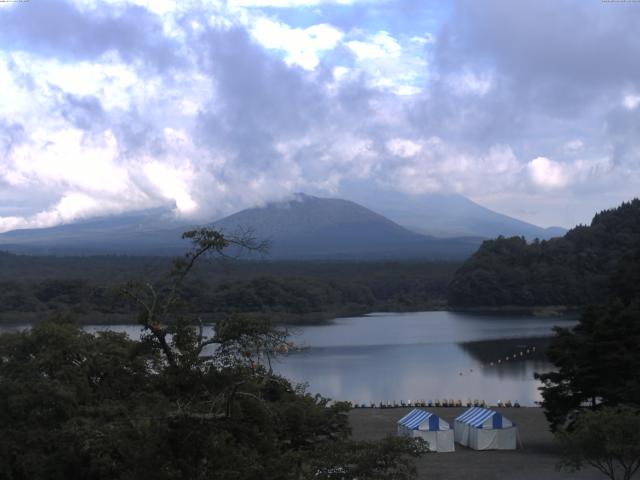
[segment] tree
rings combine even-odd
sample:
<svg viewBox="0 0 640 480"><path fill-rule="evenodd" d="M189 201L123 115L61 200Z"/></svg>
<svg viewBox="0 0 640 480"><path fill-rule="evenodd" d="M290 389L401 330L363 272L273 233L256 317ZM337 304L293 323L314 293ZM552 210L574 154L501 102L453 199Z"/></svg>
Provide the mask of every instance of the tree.
<svg viewBox="0 0 640 480"><path fill-rule="evenodd" d="M597 411L588 411L581 414L577 420L572 430L564 431L558 435L562 448L562 459L559 466L571 471L581 470L585 465L589 465L597 469L612 480L630 480L640 467L640 410L627 407L618 407L614 408L603 408Z"/></svg>
<svg viewBox="0 0 640 480"><path fill-rule="evenodd" d="M217 231L203 229L185 233L184 237L193 241L194 249L176 263L164 281L142 285L129 283L122 291L140 307L139 321L145 333L139 342L109 331L91 335L67 318L58 318L38 324L28 331L0 335L0 480L52 480L72 478L181 480L186 479L312 479L334 467L347 473L337 478L385 478L408 479L416 472L409 460L422 452L421 444L408 439L392 439L382 442L362 443L349 440L348 405L311 394L273 372L269 360L290 348L285 331L264 320L230 317L216 325L215 334L206 338L202 323L182 312L182 283L199 259L211 253L222 259L228 247L257 248L249 239L230 240Z"/></svg>
<svg viewBox="0 0 640 480"><path fill-rule="evenodd" d="M528 307L546 305L584 306L591 303L605 302L609 296L608 279L615 271L618 262L636 250L640 242L640 199L636 199L595 215L590 226L578 226L567 232L564 236L544 241L527 243L523 237L502 238L485 241L474 255L466 261L456 273L449 286L448 299L450 305L463 306L494 306L515 305Z"/></svg>
<svg viewBox="0 0 640 480"><path fill-rule="evenodd" d="M640 368L640 353L637 347L640 341L640 298L634 281L640 268L640 256L637 254L624 260L611 282L613 297L606 305L588 307L573 329L556 329L556 335L548 351L548 356L557 368L555 371L537 376L544 384L541 388L545 412L553 430L563 427L568 422L582 409L625 404L640 406L640 380L637 374Z"/></svg>

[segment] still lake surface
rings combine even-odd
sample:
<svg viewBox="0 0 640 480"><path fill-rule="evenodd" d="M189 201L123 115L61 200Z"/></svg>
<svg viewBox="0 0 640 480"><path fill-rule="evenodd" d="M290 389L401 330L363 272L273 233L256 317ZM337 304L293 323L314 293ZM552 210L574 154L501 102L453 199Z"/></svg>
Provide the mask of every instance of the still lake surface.
<svg viewBox="0 0 640 480"><path fill-rule="evenodd" d="M571 327L577 320L564 317L541 317L501 314L487 315L433 311L400 314L387 313L337 319L330 325L298 328L293 340L309 349L290 354L277 365L277 371L294 381L309 383L309 390L337 400L348 400L359 403L401 400L477 399L492 403L509 400L532 406L541 399L538 389L540 383L534 379L534 372L546 372L552 368L545 355L554 326Z"/></svg>
<svg viewBox="0 0 640 480"><path fill-rule="evenodd" d="M308 390L333 399L364 403L385 401L455 399L464 401L476 399L492 403L509 400L532 406L541 399L533 372L548 372L552 367L543 354L550 341L553 326L570 327L576 319L502 314L476 314L433 311L409 313L379 313L358 317L340 318L327 325L292 328L292 341L306 348L281 357L273 366L276 371L296 383L308 382ZM89 332L104 329L127 332L134 339L140 335L140 327L136 325L88 326ZM0 326L0 331L18 328L22 326Z"/></svg>

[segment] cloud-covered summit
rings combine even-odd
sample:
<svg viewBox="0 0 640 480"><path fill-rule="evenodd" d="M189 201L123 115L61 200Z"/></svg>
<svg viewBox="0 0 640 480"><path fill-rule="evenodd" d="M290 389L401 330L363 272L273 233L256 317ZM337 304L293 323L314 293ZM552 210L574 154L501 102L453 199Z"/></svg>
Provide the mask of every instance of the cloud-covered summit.
<svg viewBox="0 0 640 480"><path fill-rule="evenodd" d="M349 198L349 184L420 194L433 191L462 193L492 208L542 225L584 223L595 211L637 195L640 173L640 38L632 34L640 23L640 5L561 0L519 4L496 0L484 2L350 1L209 1L43 0L35 2L0 4L0 208L0 231L21 227L54 225L94 215L174 204L179 215L212 218L301 191Z"/></svg>

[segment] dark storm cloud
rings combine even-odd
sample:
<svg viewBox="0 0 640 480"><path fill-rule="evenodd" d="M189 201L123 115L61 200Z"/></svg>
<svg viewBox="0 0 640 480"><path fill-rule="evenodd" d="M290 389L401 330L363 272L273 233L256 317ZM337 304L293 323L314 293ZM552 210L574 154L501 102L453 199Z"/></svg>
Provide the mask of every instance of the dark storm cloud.
<svg viewBox="0 0 640 480"><path fill-rule="evenodd" d="M58 0L38 0L0 9L0 39L3 50L24 50L67 61L82 60L92 60L110 50L116 50L125 61L140 60L161 70L183 64L183 60L178 53L176 44L164 36L162 25L157 17L142 7L129 5L118 8L99 4L95 10L81 10L70 2Z"/></svg>

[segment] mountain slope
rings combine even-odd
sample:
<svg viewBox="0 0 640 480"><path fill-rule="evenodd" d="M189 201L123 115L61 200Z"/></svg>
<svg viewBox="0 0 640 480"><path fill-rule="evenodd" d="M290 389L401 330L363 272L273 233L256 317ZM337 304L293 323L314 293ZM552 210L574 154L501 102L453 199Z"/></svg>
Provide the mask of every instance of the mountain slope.
<svg viewBox="0 0 640 480"><path fill-rule="evenodd" d="M449 288L449 304L460 306L493 306L516 305L523 306L546 305L583 305L605 300L608 294L609 278L624 265L625 259L640 251L640 200L635 199L614 209L604 211L595 215L590 226L579 226L569 231L564 237L528 244L519 238L501 238L484 242L478 251L458 270Z"/></svg>
<svg viewBox="0 0 640 480"><path fill-rule="evenodd" d="M479 243L479 239L465 238L443 240L424 236L407 230L381 215L353 202L331 198L321 198L298 194L291 200L268 204L263 207L247 209L215 222L214 226L226 232L244 228L253 228L256 237L269 239L271 243L270 258L305 258L309 259L336 258L366 259L371 258L430 258L453 259L465 258L473 252Z"/></svg>
<svg viewBox="0 0 640 480"><path fill-rule="evenodd" d="M437 193L412 195L399 192L355 188L345 197L371 208L397 223L419 233L440 237L473 236L488 238L494 238L500 235L507 236L523 236L529 240L536 238L545 239L563 235L567 230L561 227L543 228L493 211L478 204L459 194L441 194Z"/></svg>
<svg viewBox="0 0 640 480"><path fill-rule="evenodd" d="M239 228L252 228L258 240L268 239L271 244L268 259L403 259L418 258L444 260L468 258L477 248L481 240L476 238L438 239L424 236L406 229L380 215L350 201L312 197L298 194L292 200L268 204L264 207L247 209L215 222L213 226L231 234ZM110 217L99 218L50 228L17 230L0 234L0 250L18 253L71 255L112 254L155 255L176 255L184 252L189 246L181 237L181 233L190 228L174 218L169 210L159 209Z"/></svg>
<svg viewBox="0 0 640 480"><path fill-rule="evenodd" d="M158 255L173 255L184 251L187 245L180 237L180 232L184 230L170 210L161 208L106 217L99 217L83 221L46 228L14 230L0 234L0 249L16 253L73 255L109 254Z"/></svg>

